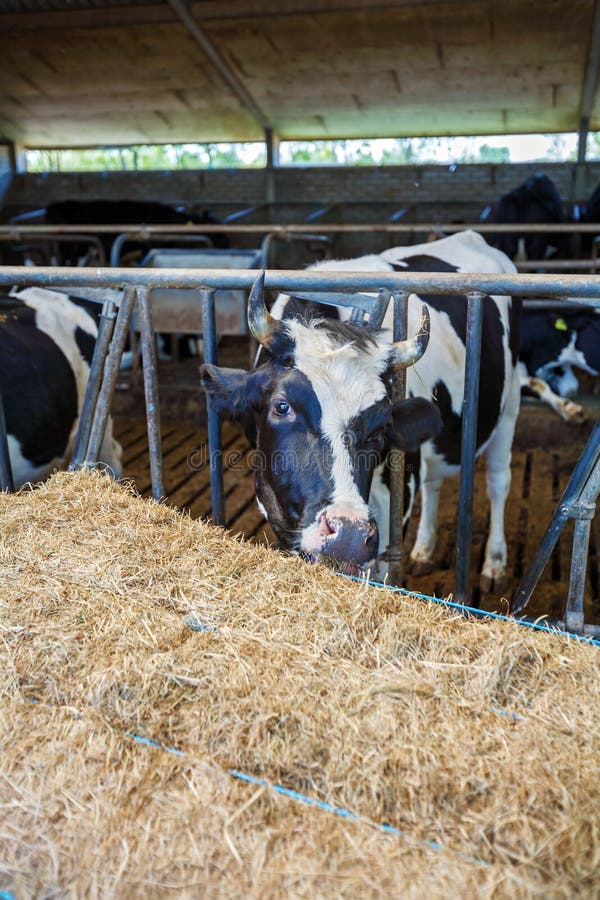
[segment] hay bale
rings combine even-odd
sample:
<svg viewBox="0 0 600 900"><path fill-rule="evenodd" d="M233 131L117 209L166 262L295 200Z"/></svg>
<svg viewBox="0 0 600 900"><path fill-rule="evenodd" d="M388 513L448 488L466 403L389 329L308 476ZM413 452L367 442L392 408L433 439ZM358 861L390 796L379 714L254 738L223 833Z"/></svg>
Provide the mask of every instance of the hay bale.
<svg viewBox="0 0 600 900"><path fill-rule="evenodd" d="M0 497L0 889L19 897L64 894L115 897L179 896L274 897L466 896L486 892L515 896L598 895L600 804L598 757L600 698L597 648L565 637L535 633L515 624L468 621L443 607L343 579L326 570L231 538L223 531L137 496L96 473L59 473L36 491ZM334 814L231 776L232 768L354 813L360 820ZM372 823L388 823L403 834L385 833ZM159 744L140 744L134 734Z"/></svg>

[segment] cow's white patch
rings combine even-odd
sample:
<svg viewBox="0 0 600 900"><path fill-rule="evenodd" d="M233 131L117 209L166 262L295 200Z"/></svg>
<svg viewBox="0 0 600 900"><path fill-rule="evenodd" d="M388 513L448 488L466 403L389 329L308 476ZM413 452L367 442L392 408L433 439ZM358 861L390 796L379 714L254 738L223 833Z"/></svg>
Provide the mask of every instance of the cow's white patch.
<svg viewBox="0 0 600 900"><path fill-rule="evenodd" d="M14 435L8 434L8 445L9 455L15 489L18 489L27 483L40 481L49 476L54 471L65 467L65 457L58 457L52 460L48 463L40 466L35 466L23 456L20 443Z"/></svg>
<svg viewBox="0 0 600 900"><path fill-rule="evenodd" d="M597 370L592 368L589 364L584 354L576 348L577 332L572 332L569 344L561 352L554 366L574 366L583 370L593 375L599 374Z"/></svg>
<svg viewBox="0 0 600 900"><path fill-rule="evenodd" d="M295 367L307 377L318 399L321 409L321 432L329 442L333 451L332 474L334 486L332 506L346 510L350 514L368 517L368 506L361 497L354 479L352 463L347 441L347 430L352 420L368 407L385 397L386 389L380 377L387 367L391 347L385 340L359 347L352 343L341 345L333 339L326 329L317 329L314 322L307 325L292 319L286 327L295 344Z"/></svg>

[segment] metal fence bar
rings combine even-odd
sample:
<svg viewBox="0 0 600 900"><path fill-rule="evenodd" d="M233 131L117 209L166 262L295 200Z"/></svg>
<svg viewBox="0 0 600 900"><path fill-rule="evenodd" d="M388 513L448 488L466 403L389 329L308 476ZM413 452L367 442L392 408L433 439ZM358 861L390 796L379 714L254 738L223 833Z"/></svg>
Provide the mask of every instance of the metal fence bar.
<svg viewBox="0 0 600 900"><path fill-rule="evenodd" d="M394 446L391 452L388 464L390 469L389 543L387 548L388 570L388 580L391 585L401 587L404 570L403 528L404 500L405 453ZM408 295L403 292L393 294L394 311L393 326L393 342L406 340L407 333ZM398 402L406 398L406 369L400 369L394 373L392 381L392 403Z"/></svg>
<svg viewBox="0 0 600 900"><path fill-rule="evenodd" d="M128 286L124 288L123 298L115 322L112 340L104 368L102 381L97 401L88 444L83 461L85 465L93 465L97 462L105 432L108 417L113 396L121 359L127 336L132 312L136 299L136 287Z"/></svg>
<svg viewBox="0 0 600 900"><path fill-rule="evenodd" d="M7 431L3 398L0 392L0 491L14 492L14 483L8 445Z"/></svg>
<svg viewBox="0 0 600 900"><path fill-rule="evenodd" d="M600 488L600 456L588 482L582 493L579 502L575 504L571 514L575 521L573 537L568 597L565 612L566 630L582 633L584 626L584 603L585 581L589 548L589 543L591 524L595 511L596 506L595 502Z"/></svg>
<svg viewBox="0 0 600 900"><path fill-rule="evenodd" d="M598 307L600 299L600 275L526 275L498 273L432 273L383 271L377 272L345 272L320 270L265 270L265 289L285 292L312 291L330 292L335 291L372 293L382 289L412 293L433 292L440 294L465 294L475 291L485 294L515 296L526 298L564 298L585 306ZM183 288L198 289L199 284L211 289L250 289L256 277L256 269L203 269L200 274L198 269L151 269L6 266L0 268L0 285L55 287L65 287L73 285L121 288L127 284L157 288Z"/></svg>
<svg viewBox="0 0 600 900"><path fill-rule="evenodd" d="M163 234L213 234L225 233L229 235L273 232L282 234L306 232L306 222L281 224L269 222L236 225L232 223L224 222L219 224L157 225L134 223L59 225L0 225L0 235L7 234L11 240L20 240L23 235L64 234L101 234L140 233L141 227L148 236ZM484 223L479 221L468 223L447 223L431 219L421 222L405 223L391 222L359 223L318 223L318 233L391 233L408 234L435 231L449 234L472 230L482 234L503 233L535 234L539 233L558 234L599 234L600 223Z"/></svg>
<svg viewBox="0 0 600 900"><path fill-rule="evenodd" d="M455 598L462 603L467 603L469 599L469 576L471 553L472 509L477 430L482 326L484 296L475 292L470 292L468 296L466 332L466 357L462 419L461 461L455 583Z"/></svg>
<svg viewBox="0 0 600 900"><path fill-rule="evenodd" d="M140 332L140 339L143 368L143 377L146 411L150 466L153 499L159 500L164 497L159 397L158 390L156 348L152 324L152 315L149 289L139 287L136 291L137 297L137 314Z"/></svg>
<svg viewBox="0 0 600 900"><path fill-rule="evenodd" d="M107 300L103 305L100 317L97 335L82 407L80 412L79 421L73 454L69 468L72 470L78 468L83 464L86 457L105 365L117 313L115 303L111 300Z"/></svg>
<svg viewBox="0 0 600 900"><path fill-rule="evenodd" d="M218 525L225 525L223 481L222 448L220 416L208 392L206 395L211 493L212 510L214 523ZM215 291L203 287L200 291L202 310L203 332L205 361L209 364L217 365L217 341L215 303Z"/></svg>

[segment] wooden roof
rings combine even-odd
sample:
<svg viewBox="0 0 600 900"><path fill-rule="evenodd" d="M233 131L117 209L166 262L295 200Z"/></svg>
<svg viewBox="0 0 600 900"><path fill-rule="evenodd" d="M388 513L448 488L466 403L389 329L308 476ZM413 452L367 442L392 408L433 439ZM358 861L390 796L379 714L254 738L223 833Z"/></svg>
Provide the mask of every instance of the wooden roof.
<svg viewBox="0 0 600 900"><path fill-rule="evenodd" d="M598 67L593 40L597 0L400 0L391 3L372 0L194 0L185 7L183 0L154 3L117 0L0 0L0 137L31 146L74 146L160 142L263 140L265 126L284 139L445 135L577 131L586 112L592 129L600 129L600 104L594 99Z"/></svg>

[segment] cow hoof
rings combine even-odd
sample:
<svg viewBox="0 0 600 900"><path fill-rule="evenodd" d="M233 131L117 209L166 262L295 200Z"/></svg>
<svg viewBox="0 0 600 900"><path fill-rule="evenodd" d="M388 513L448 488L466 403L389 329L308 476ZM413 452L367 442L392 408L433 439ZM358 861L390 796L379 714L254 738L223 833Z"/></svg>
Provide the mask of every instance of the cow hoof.
<svg viewBox="0 0 600 900"><path fill-rule="evenodd" d="M494 594L502 593L506 588L508 584L508 577L504 574L496 576L481 574L479 582L480 589L483 594L493 593Z"/></svg>
<svg viewBox="0 0 600 900"><path fill-rule="evenodd" d="M433 560L414 560L410 559L409 568L411 574L418 577L431 574L435 570L435 566Z"/></svg>
<svg viewBox="0 0 600 900"><path fill-rule="evenodd" d="M565 401L563 405L563 419L570 424L574 424L578 425L584 423L587 418L587 413L583 407L571 401Z"/></svg>

